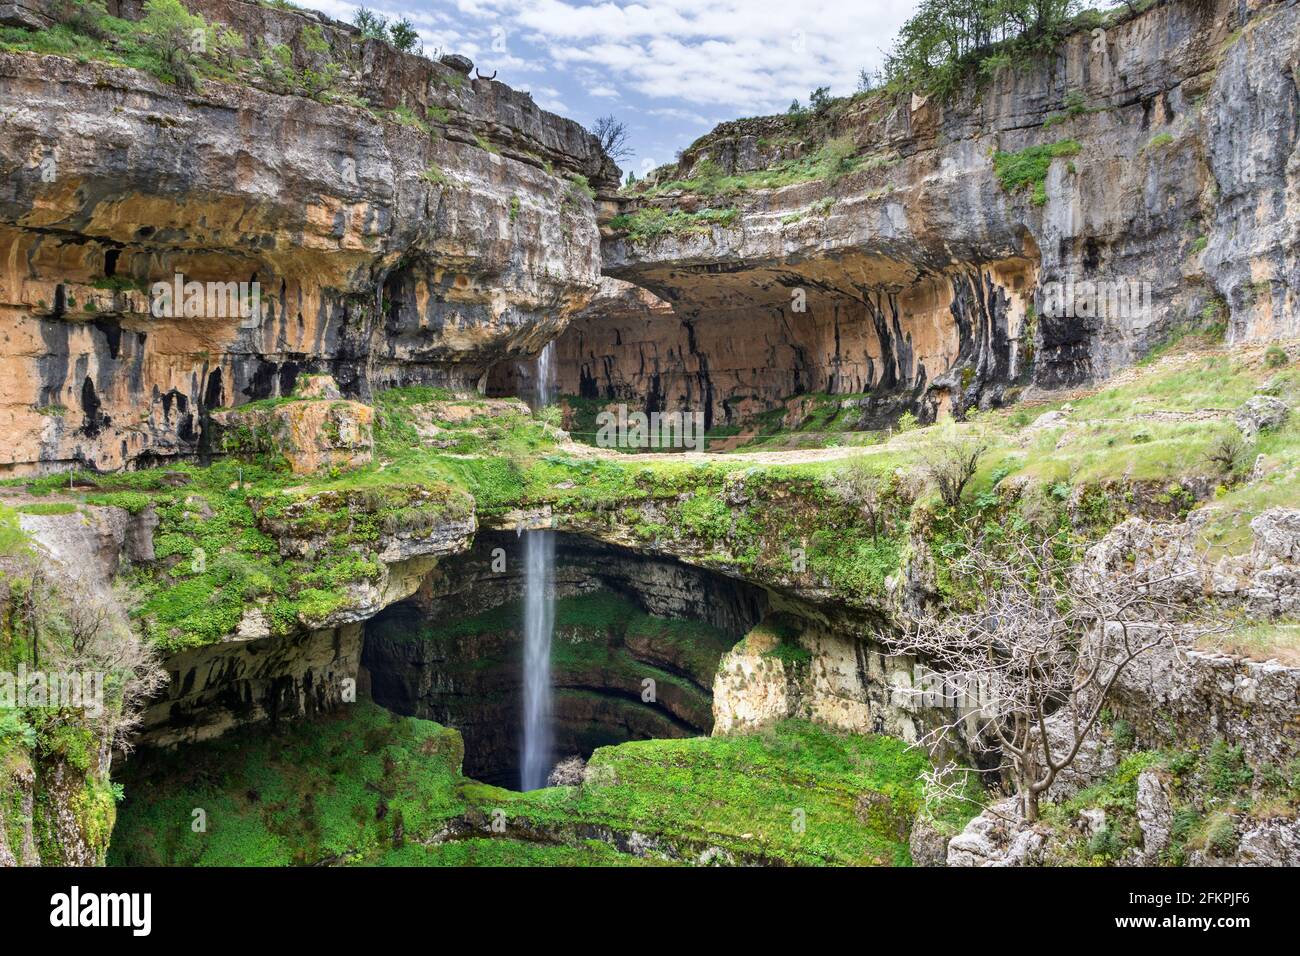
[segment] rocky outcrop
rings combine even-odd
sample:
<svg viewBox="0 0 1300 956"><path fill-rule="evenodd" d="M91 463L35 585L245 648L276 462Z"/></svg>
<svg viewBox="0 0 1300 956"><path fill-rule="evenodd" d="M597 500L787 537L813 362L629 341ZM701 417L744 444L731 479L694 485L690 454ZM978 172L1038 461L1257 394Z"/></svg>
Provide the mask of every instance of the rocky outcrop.
<svg viewBox="0 0 1300 956"><path fill-rule="evenodd" d="M372 462L374 409L357 401L343 400L333 379L327 376L306 377L309 391L299 390L294 398L282 403L256 404L213 414L212 421L218 432L218 447L225 451L284 458L295 475L361 467Z"/></svg>
<svg viewBox="0 0 1300 956"><path fill-rule="evenodd" d="M564 390L607 399L635 391L644 407L703 410L712 424L732 424L753 408L799 392L866 393L875 400L877 422L910 407L923 416L1004 401L1017 384L1053 388L1107 376L1186 324L1224 320L1232 342L1295 336L1297 237L1289 210L1295 190L1295 84L1290 71L1300 40L1300 15L1291 1L1249 4L1170 2L1066 38L1052 55L1002 67L987 81L974 78L951 97L876 93L837 103L824 112L725 122L644 181L606 226L605 274L644 286L661 304L615 292L608 315L575 324L560 346ZM1034 149L1044 154L1045 175L1022 185L998 175L1006 159L1028 159ZM820 173L788 172L799 161Z"/></svg>
<svg viewBox="0 0 1300 956"><path fill-rule="evenodd" d="M268 637L253 628L247 637L173 654L164 661L170 680L160 696L144 711L140 742L150 746L171 746L213 738L240 726L316 715L356 700L362 637L362 625L353 623L287 637Z"/></svg>
<svg viewBox="0 0 1300 956"><path fill-rule="evenodd" d="M1139 740L1150 746L1187 746L1194 743L1207 750L1219 738L1240 742L1251 761L1284 764L1297 755L1300 723L1300 668L1276 661L1179 645L1155 648L1134 661L1122 674L1113 692L1114 711L1133 723ZM1235 612L1266 626L1268 621L1296 615L1300 576L1300 511L1275 507L1252 519L1253 545L1247 554L1224 558L1212 565L1203 561L1196 537L1212 513L1206 508L1194 511L1186 522L1165 523L1131 519L1119 525L1088 553L1089 566L1096 571L1127 566L1153 570L1157 579L1167 579L1166 587L1184 591L1194 600L1215 599L1225 614Z"/></svg>
<svg viewBox="0 0 1300 956"><path fill-rule="evenodd" d="M890 654L882 643L820 624L814 620L783 615L752 630L720 663L713 687L714 734L749 732L787 718L807 719L847 732L888 734L914 743L927 728L946 721L937 709L928 707L913 687L915 675L911 658Z"/></svg>
<svg viewBox="0 0 1300 956"><path fill-rule="evenodd" d="M125 67L24 53L0 53L0 110L6 117L0 164L7 187L0 195L0 318L6 323L0 426L9 437L0 466L28 472L71 462L106 469L213 449L209 414L219 407L288 395L302 372L332 372L348 397L365 397L372 388L417 382L474 388L493 364L538 351L595 290L599 273L598 240L587 182L605 189L618 173L582 127L540 110L528 95L491 80L467 80L456 69L370 41L320 15L235 0L201 0L190 8L239 35L250 52L282 44L292 58L292 72L336 70L334 85L310 99L253 70L186 91ZM202 283L204 295L163 308L153 283L175 284ZM122 2L123 16L138 16L138 3Z"/></svg>

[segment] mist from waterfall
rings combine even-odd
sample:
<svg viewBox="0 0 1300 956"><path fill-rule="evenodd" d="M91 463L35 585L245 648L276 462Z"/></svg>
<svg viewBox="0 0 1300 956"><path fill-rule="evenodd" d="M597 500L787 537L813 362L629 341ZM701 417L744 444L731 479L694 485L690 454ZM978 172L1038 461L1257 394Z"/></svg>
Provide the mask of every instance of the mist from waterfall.
<svg viewBox="0 0 1300 956"><path fill-rule="evenodd" d="M554 534L548 530L523 531L525 570L524 631L525 637L523 723L521 766L521 790L528 791L545 787L553 759L552 696L550 661L555 609L553 583L555 547ZM554 342L544 347L536 360L534 382L534 402L537 409L549 404L554 394Z"/></svg>

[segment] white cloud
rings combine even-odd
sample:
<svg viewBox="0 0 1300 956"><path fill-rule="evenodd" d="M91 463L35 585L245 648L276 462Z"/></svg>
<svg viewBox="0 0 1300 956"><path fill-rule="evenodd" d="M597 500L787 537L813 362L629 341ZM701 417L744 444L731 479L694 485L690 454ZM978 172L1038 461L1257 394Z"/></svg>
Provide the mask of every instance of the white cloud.
<svg viewBox="0 0 1300 956"><path fill-rule="evenodd" d="M372 7L393 19L405 15L415 24L427 49L469 55L485 72L500 71L499 79L522 88L531 85L521 74L546 77L547 86L531 86L538 104L547 109L588 123L615 101L621 117L656 140L645 152L662 153L664 140L686 142L721 118L785 111L792 99L805 101L813 88L829 85L834 96L853 92L860 69L877 69L898 28L914 9L916 0L547 0L383 0ZM336 18L350 21L357 6L344 0L308 0Z"/></svg>

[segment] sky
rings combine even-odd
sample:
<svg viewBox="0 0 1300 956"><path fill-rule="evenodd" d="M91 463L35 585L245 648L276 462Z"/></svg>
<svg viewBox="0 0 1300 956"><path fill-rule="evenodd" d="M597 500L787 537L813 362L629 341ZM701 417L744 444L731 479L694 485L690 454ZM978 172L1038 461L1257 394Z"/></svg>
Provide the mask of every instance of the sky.
<svg viewBox="0 0 1300 956"><path fill-rule="evenodd" d="M456 52L470 57L480 70L517 89L530 91L538 105L590 127L598 117L611 114L627 124L633 155L619 164L640 176L653 167L673 161L678 151L723 120L785 111L795 97L805 104L812 89L828 85L835 96L854 92L860 69L878 69L897 29L915 8L916 0L522 0L382 0L366 6L394 20L404 16L413 22L429 55ZM335 18L350 22L358 5L344 0L301 0Z"/></svg>

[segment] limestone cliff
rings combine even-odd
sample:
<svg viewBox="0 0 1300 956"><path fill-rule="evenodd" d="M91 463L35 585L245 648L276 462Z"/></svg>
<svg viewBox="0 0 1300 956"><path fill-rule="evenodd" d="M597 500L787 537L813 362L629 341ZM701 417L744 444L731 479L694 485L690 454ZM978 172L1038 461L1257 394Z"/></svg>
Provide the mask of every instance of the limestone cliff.
<svg viewBox="0 0 1300 956"><path fill-rule="evenodd" d="M1184 327L1224 323L1231 343L1300 333L1295 295L1297 94L1293 66L1300 51L1300 13L1293 2L1240 4L1167 2L1068 37L1051 56L1002 67L947 99L881 91L834 102L824 110L725 122L632 189L604 218L604 274L641 285L659 297L657 304L614 289L561 338L561 391L591 398L629 400L648 409L703 409L711 426L730 424L797 392L866 393L865 425L912 408L923 416L1004 402L1013 387L1072 385L1110 375ZM1071 285L1093 283L1104 302L1060 301Z"/></svg>
<svg viewBox="0 0 1300 956"><path fill-rule="evenodd" d="M601 268L590 190L613 182L617 171L581 126L540 110L528 94L373 41L320 15L232 0L203 0L190 8L239 35L241 53L226 74L189 91L132 68L29 53L0 53L0 172L6 185L0 195L0 319L5 325L0 427L8 437L0 465L20 472L76 464L105 470L209 450L211 410L289 393L301 372L331 371L349 396L367 396L372 388L412 382L473 387L494 362L536 352L595 289ZM151 285L186 281L258 283L260 308L252 315L211 305L174 318L151 311ZM332 86L308 97L301 85L308 74L333 76ZM288 57L287 73L272 71L254 57L265 50ZM138 3L122 0L122 17L139 17Z"/></svg>

